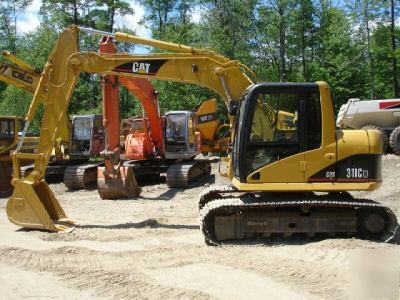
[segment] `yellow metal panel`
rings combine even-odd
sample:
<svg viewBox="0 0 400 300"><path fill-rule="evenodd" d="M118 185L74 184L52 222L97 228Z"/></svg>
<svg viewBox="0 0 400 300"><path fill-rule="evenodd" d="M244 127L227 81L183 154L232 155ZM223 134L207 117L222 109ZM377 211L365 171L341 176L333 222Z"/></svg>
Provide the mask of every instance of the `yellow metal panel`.
<svg viewBox="0 0 400 300"><path fill-rule="evenodd" d="M371 191L376 189L380 187L381 182L368 182L346 183L332 183L328 182L320 183L241 183L237 178L233 178L232 183L238 190L243 191L268 191L275 192L284 191L288 192L301 191L319 191L323 192L336 191Z"/></svg>
<svg viewBox="0 0 400 300"><path fill-rule="evenodd" d="M329 145L335 142L335 126L334 113L333 102L331 98L329 88L326 82L318 81L317 83L319 86L321 102L322 122L322 145Z"/></svg>
<svg viewBox="0 0 400 300"><path fill-rule="evenodd" d="M337 150L338 148L337 160L341 160L348 157L353 155L364 154L369 154L369 141L367 131L363 130L336 130L337 140Z"/></svg>
<svg viewBox="0 0 400 300"><path fill-rule="evenodd" d="M301 153L288 157L272 163L259 169L255 172L251 173L247 178L247 182L251 183L262 182L280 183L289 182L304 182L304 178L305 174L302 166L304 163L304 153ZM252 179L252 176L256 173L260 173L260 179L258 180Z"/></svg>
<svg viewBox="0 0 400 300"><path fill-rule="evenodd" d="M331 144L312 150L305 152L305 160L307 163L305 178L308 182L308 178L319 171L331 165L336 163L336 143L331 143Z"/></svg>
<svg viewBox="0 0 400 300"><path fill-rule="evenodd" d="M368 138L369 138L370 154L382 154L383 152L383 146L382 133L378 130L367 130Z"/></svg>
<svg viewBox="0 0 400 300"><path fill-rule="evenodd" d="M203 140L207 140L211 141L214 139L219 123L217 119L215 119L210 121L198 122L196 125L196 130L200 132ZM208 99L210 100L203 101L196 113L197 118L200 116L211 115L215 117L215 114L217 110L217 100L215 99Z"/></svg>

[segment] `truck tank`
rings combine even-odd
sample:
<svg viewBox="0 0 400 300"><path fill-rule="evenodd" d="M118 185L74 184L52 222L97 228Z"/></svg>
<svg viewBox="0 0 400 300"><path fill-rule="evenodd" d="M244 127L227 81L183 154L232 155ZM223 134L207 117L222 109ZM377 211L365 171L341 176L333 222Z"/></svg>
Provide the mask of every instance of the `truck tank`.
<svg viewBox="0 0 400 300"><path fill-rule="evenodd" d="M336 122L337 127L344 128L361 129L376 129L381 131L383 140L384 152L390 151L395 154L400 155L400 99L367 100L354 99L350 99L346 104L342 105L339 111Z"/></svg>
<svg viewBox="0 0 400 300"><path fill-rule="evenodd" d="M347 103L341 106L336 122L337 126L342 128L347 127L357 129L370 125L378 126L384 129L387 128L394 128L400 125L400 99L374 100L349 99Z"/></svg>

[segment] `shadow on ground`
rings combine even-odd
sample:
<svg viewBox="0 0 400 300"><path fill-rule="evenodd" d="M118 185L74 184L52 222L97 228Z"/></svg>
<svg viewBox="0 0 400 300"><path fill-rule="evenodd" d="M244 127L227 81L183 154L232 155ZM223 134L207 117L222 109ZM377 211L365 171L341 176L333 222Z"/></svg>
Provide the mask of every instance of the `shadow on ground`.
<svg viewBox="0 0 400 300"><path fill-rule="evenodd" d="M119 224L101 225L89 224L91 225L77 225L76 228L91 229L121 229L142 228L155 228L178 229L194 229L198 230L199 229L199 225L192 225L170 224L163 224L159 222L155 219L150 218L141 222L135 223L131 222Z"/></svg>

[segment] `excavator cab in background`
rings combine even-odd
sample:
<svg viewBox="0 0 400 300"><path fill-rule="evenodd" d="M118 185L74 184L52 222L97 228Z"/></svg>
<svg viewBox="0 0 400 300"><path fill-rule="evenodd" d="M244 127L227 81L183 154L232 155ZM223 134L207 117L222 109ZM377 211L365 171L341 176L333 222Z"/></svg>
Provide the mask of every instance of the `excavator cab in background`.
<svg viewBox="0 0 400 300"><path fill-rule="evenodd" d="M96 156L100 155L100 153L104 148L104 136L103 119L102 115L81 115L77 116L72 116L72 132L70 149L70 157L74 158Z"/></svg>
<svg viewBox="0 0 400 300"><path fill-rule="evenodd" d="M0 196L9 195L12 189L11 184L12 172L11 159L10 154L15 148L18 142L19 136L24 126L24 120L22 117L10 116L0 116ZM37 146L38 141L37 137L30 136L25 138L24 142L21 147L21 151L29 153L33 152Z"/></svg>
<svg viewBox="0 0 400 300"><path fill-rule="evenodd" d="M165 114L165 155L166 159L183 159L192 158L199 154L200 154L200 148L201 142L200 133L195 131L195 116L193 112L189 111L173 111Z"/></svg>
<svg viewBox="0 0 400 300"><path fill-rule="evenodd" d="M18 138L18 132L23 121L23 118L13 117L0 117L0 175L0 196L4 196L8 195L11 191L11 167L10 150L16 145Z"/></svg>
<svg viewBox="0 0 400 300"><path fill-rule="evenodd" d="M217 117L217 100L213 98L202 102L200 106L195 113L196 121L196 131L200 132L201 140L201 152L206 153L214 153L223 152L227 153L229 148L230 142L230 125L225 123L226 124L221 124Z"/></svg>
<svg viewBox="0 0 400 300"><path fill-rule="evenodd" d="M69 157L74 163L70 163L66 168L64 172L64 184L70 189L84 189L96 183L97 179L97 168L100 164L89 160L93 157L99 157L102 150L104 150L104 138L103 115L81 115L72 117L72 126L69 150L70 149Z"/></svg>
<svg viewBox="0 0 400 300"><path fill-rule="evenodd" d="M23 123L23 119L22 118L14 117L0 117L0 153L4 152L5 150L9 148L14 144L15 144L18 138L18 129L21 125Z"/></svg>

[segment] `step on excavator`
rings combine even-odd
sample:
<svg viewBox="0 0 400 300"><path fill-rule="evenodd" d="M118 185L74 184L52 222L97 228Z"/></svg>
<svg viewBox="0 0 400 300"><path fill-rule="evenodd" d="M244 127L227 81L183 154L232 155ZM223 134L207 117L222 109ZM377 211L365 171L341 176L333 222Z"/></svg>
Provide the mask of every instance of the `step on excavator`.
<svg viewBox="0 0 400 300"><path fill-rule="evenodd" d="M211 173L210 159L193 159L203 151L223 151L227 143L223 144L223 139L215 139L218 133L224 126L220 126L216 116L217 104L215 98L203 102L196 114L190 111L173 111L161 116L156 92L149 80L140 78L130 78L122 76L108 75L103 78L103 111L106 136L106 149L102 154L106 165L98 168L98 190L102 199L118 199L124 197L134 197L138 195L140 190L134 177L138 178L160 176L161 173L166 173L166 180L169 187L188 187L190 181L203 175ZM119 85L124 86L132 94L137 96L144 112L144 117L132 119L130 131L126 136L123 154L119 146ZM113 54L117 52L112 37L104 36L99 43L100 53ZM204 137L206 148L202 147L202 137ZM197 119L202 121L197 131Z"/></svg>
<svg viewBox="0 0 400 300"><path fill-rule="evenodd" d="M15 152L13 156L14 180L15 190L7 205L7 214L10 221L22 227L46 229L52 231L68 230L75 225L68 218L44 179L44 172L59 129L60 120L65 114L73 91L80 72L174 81L194 84L208 88L222 97L227 105L233 127L230 176L232 184L225 186L215 186L204 190L199 199L201 229L208 244L218 244L244 241L249 242L277 235L289 237L296 235L315 236L353 236L387 241L392 238L397 228L397 219L390 209L375 201L353 198L348 191L369 191L377 189L381 184L382 135L376 130L343 130L335 128L334 109L328 86L325 82L305 83L253 83L253 72L237 61L233 61L207 49L201 49L133 36L123 33L107 33L71 26L61 33L42 75L28 115L33 116L43 86L48 83L48 103L57 99L57 105L47 105L44 111L38 153L29 155ZM170 51L169 53L141 54L104 54L79 51L78 35L80 31L112 36L116 41L142 44ZM35 170L26 177L22 177L19 171L20 161L28 157L35 160ZM283 119L288 126L282 128L278 119Z"/></svg>

